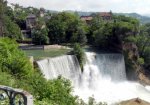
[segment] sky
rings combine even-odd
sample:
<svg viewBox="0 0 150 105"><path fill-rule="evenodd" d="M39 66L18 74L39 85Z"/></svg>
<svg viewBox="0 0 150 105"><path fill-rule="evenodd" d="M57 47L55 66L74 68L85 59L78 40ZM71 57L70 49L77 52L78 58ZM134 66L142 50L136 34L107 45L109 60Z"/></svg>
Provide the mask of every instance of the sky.
<svg viewBox="0 0 150 105"><path fill-rule="evenodd" d="M106 12L111 10L112 12L123 13L132 13L134 12L145 15L150 14L150 0L6 0L10 3L16 3L21 5L22 6L31 6L39 8L42 7L49 10L55 10L59 11L68 10L80 11L91 12L101 12L106 11Z"/></svg>

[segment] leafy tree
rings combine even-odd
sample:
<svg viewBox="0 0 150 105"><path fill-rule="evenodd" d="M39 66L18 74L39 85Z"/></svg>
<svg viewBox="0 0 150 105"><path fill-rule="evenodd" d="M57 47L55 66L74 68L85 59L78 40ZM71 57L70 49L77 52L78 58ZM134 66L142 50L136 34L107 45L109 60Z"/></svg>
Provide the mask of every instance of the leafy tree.
<svg viewBox="0 0 150 105"><path fill-rule="evenodd" d="M86 32L84 29L85 28L80 27L77 29L78 39L77 37L77 42L82 44L86 44L87 41Z"/></svg>
<svg viewBox="0 0 150 105"><path fill-rule="evenodd" d="M96 103L95 99L93 97L89 97L88 105L95 105Z"/></svg>
<svg viewBox="0 0 150 105"><path fill-rule="evenodd" d="M4 35L3 34L3 30L4 26L3 28L4 22L4 1L2 0L0 0L0 36Z"/></svg>
<svg viewBox="0 0 150 105"><path fill-rule="evenodd" d="M109 23L106 23L105 25L98 30L94 32L95 40L95 45L103 47L107 47L105 46L109 47L109 43L113 43L113 41L109 38L111 38L113 34L112 33L113 24Z"/></svg>
<svg viewBox="0 0 150 105"><path fill-rule="evenodd" d="M13 41L7 38L1 38L0 41L0 65L1 69L3 72L7 72L19 78L22 78L27 76L31 74L30 73L32 72L32 67L29 61L25 56L24 53L19 50L18 51L18 47L15 41Z"/></svg>
<svg viewBox="0 0 150 105"><path fill-rule="evenodd" d="M4 36L7 37L14 39L18 39L16 40L22 39L22 34L20 29L18 25L16 23L15 25L15 21L14 23L8 16L5 16L4 21L5 32Z"/></svg>
<svg viewBox="0 0 150 105"><path fill-rule="evenodd" d="M49 42L48 33L46 28L42 28L44 29L34 29L32 33L32 41L34 44L41 45L48 44Z"/></svg>
<svg viewBox="0 0 150 105"><path fill-rule="evenodd" d="M19 18L15 18L15 23L19 26L21 30L25 30L26 28L26 20L24 19Z"/></svg>
<svg viewBox="0 0 150 105"><path fill-rule="evenodd" d="M5 72L2 72L0 69L0 84L3 85L12 87L15 86L15 78L11 75Z"/></svg>
<svg viewBox="0 0 150 105"><path fill-rule="evenodd" d="M5 16L7 16L13 21L15 17L14 16L14 12L12 8L8 6L6 6L4 12Z"/></svg>
<svg viewBox="0 0 150 105"><path fill-rule="evenodd" d="M124 39L125 38L129 36L136 36L139 32L139 21L136 19L130 17L122 16L116 16L115 19L114 24L115 22L115 34L119 36L123 41Z"/></svg>
<svg viewBox="0 0 150 105"><path fill-rule="evenodd" d="M83 68L85 59L85 55L83 50L78 43L75 43L74 46L73 52L76 56L78 60L82 71L83 71Z"/></svg>
<svg viewBox="0 0 150 105"><path fill-rule="evenodd" d="M144 50L143 56L142 57L144 58L145 64L146 67L150 66L150 47L146 47Z"/></svg>
<svg viewBox="0 0 150 105"><path fill-rule="evenodd" d="M88 41L90 44L95 44L95 42L96 36L95 36L99 29L100 31L104 24L104 22L100 16L98 15L94 15L94 16L90 23L89 27L89 31L87 35Z"/></svg>
<svg viewBox="0 0 150 105"><path fill-rule="evenodd" d="M68 25L66 32L66 40L69 42L74 43L79 42L77 43L85 44L87 41L86 34L88 30L87 27L87 25L79 19L79 17L75 15L73 15L71 19L66 23L68 23L67 27Z"/></svg>
<svg viewBox="0 0 150 105"><path fill-rule="evenodd" d="M61 18L57 15L56 15L51 18L51 19L47 24L49 31L48 35L49 34L50 41L53 43L51 44L55 43L53 44L58 44L64 42L65 40L65 36L66 38L65 34L66 26L65 27L65 22L61 21Z"/></svg>
<svg viewBox="0 0 150 105"><path fill-rule="evenodd" d="M49 31L49 37L52 43L56 43L58 44L62 43L66 43L70 42L73 43L78 42L82 42L83 44L86 43L86 32L87 30L85 24L74 14L63 12L56 14L55 15L51 17L50 21L47 22L47 24Z"/></svg>
<svg viewBox="0 0 150 105"><path fill-rule="evenodd" d="M144 63L144 59L142 58L138 58L137 62L139 63L137 64L143 65Z"/></svg>
<svg viewBox="0 0 150 105"><path fill-rule="evenodd" d="M22 35L20 29L17 24L12 20L14 19L13 10L9 7L7 5L7 1L5 1L1 0L0 3L0 32L1 30L0 34L2 35L3 33L3 36L12 38L17 39L21 39L22 37Z"/></svg>
<svg viewBox="0 0 150 105"><path fill-rule="evenodd" d="M35 97L39 104L39 101L45 101L49 103L52 103L52 105L58 104L59 105L76 105L76 97L72 96L71 91L72 93L72 89L70 81L61 77L59 77L56 79L46 81L42 76L38 74L34 74L31 78L30 76L30 81L28 81L28 85L29 83L31 87L32 86L30 90L29 91L33 90L33 93Z"/></svg>
<svg viewBox="0 0 150 105"><path fill-rule="evenodd" d="M136 41L135 42L138 47L139 52L140 56L140 57L144 58L145 63L144 64L145 68L147 68L150 64L149 60L150 62L150 49L149 51L150 47L150 24L145 24L147 25L141 26L141 30L138 36L135 37Z"/></svg>

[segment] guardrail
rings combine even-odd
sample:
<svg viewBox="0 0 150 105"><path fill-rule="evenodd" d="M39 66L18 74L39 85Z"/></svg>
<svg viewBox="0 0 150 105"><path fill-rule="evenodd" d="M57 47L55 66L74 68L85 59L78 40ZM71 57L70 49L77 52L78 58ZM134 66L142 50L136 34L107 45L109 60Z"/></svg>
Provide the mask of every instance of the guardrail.
<svg viewBox="0 0 150 105"><path fill-rule="evenodd" d="M9 100L9 105L15 105L16 96L18 95L22 97L23 100L21 102L19 99L19 103L18 101L19 105L33 105L33 96L27 92L23 90L17 89L15 89L11 87L5 86L1 86L0 84L0 91L4 93L0 93L0 103L3 99L4 100L7 96Z"/></svg>

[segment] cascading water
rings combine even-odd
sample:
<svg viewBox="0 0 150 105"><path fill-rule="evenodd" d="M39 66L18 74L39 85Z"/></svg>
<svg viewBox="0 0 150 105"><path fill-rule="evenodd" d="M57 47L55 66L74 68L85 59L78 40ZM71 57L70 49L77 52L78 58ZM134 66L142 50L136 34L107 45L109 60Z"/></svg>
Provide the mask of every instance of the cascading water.
<svg viewBox="0 0 150 105"><path fill-rule="evenodd" d="M61 75L66 78L71 80L73 83L74 84L78 83L79 80L77 79L80 79L81 75L81 70L77 59L76 56L72 55L65 55L67 56L62 56L53 58L49 58L39 61L37 61L38 64L43 74L46 79L51 79L56 78Z"/></svg>
<svg viewBox="0 0 150 105"><path fill-rule="evenodd" d="M109 104L124 100L140 97L142 99L148 101L150 101L150 91L149 91L143 86L137 83L132 83L127 81L126 78L125 68L124 57L120 54L98 54L90 52L86 52L87 60L86 64L84 67L84 71L82 75L82 81L80 87L81 88L75 88L75 94L79 95L81 97L85 100L87 101L88 97L90 96L94 96L94 98L98 101L104 101L108 103Z"/></svg>
<svg viewBox="0 0 150 105"><path fill-rule="evenodd" d="M86 52L87 59L84 67L84 71L82 74L80 69L79 64L75 56L68 55L54 58L50 58L43 60L37 62L41 70L45 77L45 78L50 79L55 78L60 75L71 80L73 84L74 88L74 95L78 95L78 96L86 101L87 101L90 96L93 96L98 102L101 101L107 102L109 104L129 99L136 98L138 97L149 102L150 102L150 90L147 89L143 86L138 83L132 83L127 81L126 78L124 59L124 57L120 54L98 54L91 52Z"/></svg>

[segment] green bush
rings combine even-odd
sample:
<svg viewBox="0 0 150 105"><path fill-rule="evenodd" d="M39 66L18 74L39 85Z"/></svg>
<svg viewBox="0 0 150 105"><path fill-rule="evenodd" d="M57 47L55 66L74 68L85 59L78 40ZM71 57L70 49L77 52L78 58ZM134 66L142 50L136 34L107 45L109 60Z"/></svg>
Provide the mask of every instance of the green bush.
<svg viewBox="0 0 150 105"><path fill-rule="evenodd" d="M0 41L0 67L3 72L7 72L11 74L15 77L20 78L25 77L29 75L30 75L33 70L32 71L32 66L29 61L28 59L23 52L18 49L18 46L16 42L15 41L8 38L1 38Z"/></svg>
<svg viewBox="0 0 150 105"><path fill-rule="evenodd" d="M74 52L74 56L75 54L78 60L82 71L83 71L83 67L85 59L85 55L83 50L79 44L77 43L75 43L73 51Z"/></svg>
<svg viewBox="0 0 150 105"><path fill-rule="evenodd" d="M48 33L46 28L42 29L37 29L33 30L32 35L32 40L34 44L39 45L49 44L49 42Z"/></svg>
<svg viewBox="0 0 150 105"><path fill-rule="evenodd" d="M144 63L144 59L142 58L138 58L137 62L139 63L137 64L143 65Z"/></svg>
<svg viewBox="0 0 150 105"><path fill-rule="evenodd" d="M76 105L76 97L75 97L71 94L72 90L71 84L70 81L61 77L58 78L53 80L46 80L40 72L36 69L33 70L33 69L28 59L24 54L23 52L19 50L17 45L16 42L10 39L6 38L1 38L0 41L0 84L3 85L10 86L15 88L19 88L27 91L33 95L35 100L36 105L42 105L41 102L44 105Z"/></svg>

